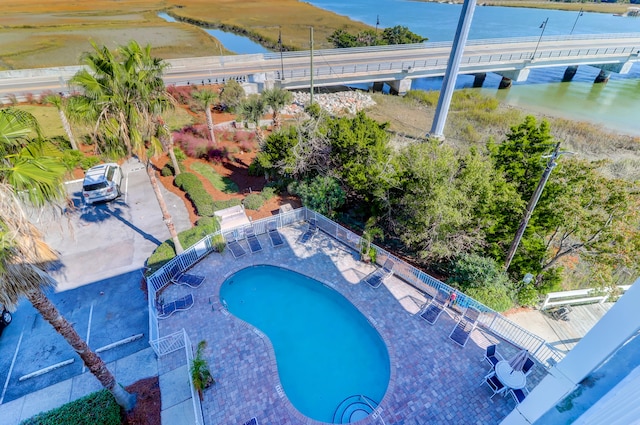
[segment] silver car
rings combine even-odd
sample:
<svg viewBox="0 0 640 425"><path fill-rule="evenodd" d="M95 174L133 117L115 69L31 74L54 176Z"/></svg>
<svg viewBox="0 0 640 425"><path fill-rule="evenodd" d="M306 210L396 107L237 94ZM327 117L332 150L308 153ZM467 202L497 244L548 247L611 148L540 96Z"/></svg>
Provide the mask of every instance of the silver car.
<svg viewBox="0 0 640 425"><path fill-rule="evenodd" d="M85 177L83 183L83 198L86 204L91 204L100 201L107 201L112 200L120 196L120 188L123 178L123 174L119 165L115 163L106 163L91 168L85 173Z"/></svg>

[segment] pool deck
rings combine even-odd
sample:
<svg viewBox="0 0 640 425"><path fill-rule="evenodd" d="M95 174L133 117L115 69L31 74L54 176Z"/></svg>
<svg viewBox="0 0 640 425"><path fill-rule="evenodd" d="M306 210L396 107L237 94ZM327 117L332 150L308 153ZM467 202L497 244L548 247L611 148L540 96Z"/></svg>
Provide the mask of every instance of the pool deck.
<svg viewBox="0 0 640 425"><path fill-rule="evenodd" d="M388 346L391 363L391 377L388 389L378 408L382 420L387 424L497 424L514 408L515 403L510 396L489 398L492 393L482 380L490 368L483 358L486 346L497 342L499 352L508 358L518 349L477 327L464 348L447 338L456 322L458 312L448 309L433 326L414 314L426 298L417 290L394 276L377 289L359 281L375 268L371 265L360 262L356 252L320 231L304 246L296 241L306 227L302 224L281 229L286 245L273 249L266 234L258 237L264 249L251 255L245 240L241 242L248 254L236 260L229 250L208 255L193 267L189 272L206 276L205 282L197 290L171 284L161 295L168 301L192 292L195 302L193 308L175 314L159 322L161 337L185 329L193 345L204 339L207 343L205 354L217 383L205 391L202 405L205 424L242 424L254 417L262 424L322 424L300 414L288 400L280 385L275 357L268 337L232 315L220 303L219 288L227 277L244 268L255 265L276 265L304 274L328 285L347 297L376 328ZM539 363L528 378L527 386L530 391L542 378L546 371ZM363 425L384 423L371 415L357 423ZM172 355L161 358L162 367L171 369Z"/></svg>

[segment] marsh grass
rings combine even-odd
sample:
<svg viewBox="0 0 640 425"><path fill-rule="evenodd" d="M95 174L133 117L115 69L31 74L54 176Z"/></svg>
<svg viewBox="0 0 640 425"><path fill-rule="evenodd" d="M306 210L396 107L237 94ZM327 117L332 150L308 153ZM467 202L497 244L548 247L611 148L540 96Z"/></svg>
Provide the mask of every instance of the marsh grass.
<svg viewBox="0 0 640 425"><path fill-rule="evenodd" d="M276 49L280 29L285 50L308 49L310 39L309 27L314 26L314 45L316 49L331 47L326 38L337 29L346 27L355 32L370 26L296 0L280 0L233 2L222 0L183 0L179 8L168 6L166 2L153 0L118 2L114 9L114 1L102 0L87 2L46 2L31 0L3 0L3 12L0 21L0 60L0 69L19 69L71 65L78 65L81 52L92 50L88 40L114 47L134 39L143 45L150 43L153 47L153 54L164 59L220 55L220 42L195 26L180 22L170 23L158 17L157 13L163 11L181 19L235 32L247 36L269 48ZM222 54L232 53L223 48Z"/></svg>
<svg viewBox="0 0 640 425"><path fill-rule="evenodd" d="M551 132L556 139L563 142L563 149L571 151L583 158L594 161L605 160L601 169L604 174L613 177L636 181L640 178L640 137L613 133L597 125L588 123L544 116L540 114L533 114L538 120L547 119L551 127ZM446 143L463 150L475 145L484 146L490 137L501 142L511 127L520 123L529 112L502 104L496 99L487 97L472 89L454 91L445 129ZM366 111L368 115L381 122L389 122L391 131L395 134L392 141L397 148L424 139L431 128L437 103L438 91L426 92L410 91L404 98L379 94L372 95L377 104Z"/></svg>

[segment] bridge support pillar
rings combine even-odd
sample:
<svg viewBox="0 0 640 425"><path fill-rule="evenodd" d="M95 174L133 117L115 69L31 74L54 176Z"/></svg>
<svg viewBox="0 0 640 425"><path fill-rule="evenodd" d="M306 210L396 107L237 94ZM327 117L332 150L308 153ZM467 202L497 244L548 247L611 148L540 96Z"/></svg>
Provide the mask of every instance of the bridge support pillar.
<svg viewBox="0 0 640 425"><path fill-rule="evenodd" d="M599 74L596 77L594 81L594 83L598 84L599 83L607 83L609 79L610 75L610 72L604 70L600 70Z"/></svg>
<svg viewBox="0 0 640 425"><path fill-rule="evenodd" d="M372 86L372 91L375 92L383 92L384 82L374 82Z"/></svg>
<svg viewBox="0 0 640 425"><path fill-rule="evenodd" d="M499 89L503 89L510 88L512 85L512 79L503 76L499 84Z"/></svg>
<svg viewBox="0 0 640 425"><path fill-rule="evenodd" d="M399 80L395 80L388 83L391 89L391 92L394 94L404 96L411 88L412 80L408 78L404 78Z"/></svg>
<svg viewBox="0 0 640 425"><path fill-rule="evenodd" d="M499 75L510 80L513 80L517 82L522 82L527 80L530 72L530 68L523 68L518 70L508 71L503 71L495 72Z"/></svg>
<svg viewBox="0 0 640 425"><path fill-rule="evenodd" d="M486 73L477 73L475 75L474 73L474 78L473 87L475 88L481 88L486 78Z"/></svg>
<svg viewBox="0 0 640 425"><path fill-rule="evenodd" d="M577 71L578 67L577 65L574 65L567 67L564 73L562 80L563 82L567 82L572 81L572 80L575 75Z"/></svg>

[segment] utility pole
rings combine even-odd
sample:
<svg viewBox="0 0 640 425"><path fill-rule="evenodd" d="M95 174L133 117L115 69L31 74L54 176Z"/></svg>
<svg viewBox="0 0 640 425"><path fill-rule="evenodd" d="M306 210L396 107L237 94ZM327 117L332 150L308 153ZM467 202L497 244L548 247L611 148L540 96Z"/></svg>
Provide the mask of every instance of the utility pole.
<svg viewBox="0 0 640 425"><path fill-rule="evenodd" d="M281 66L281 80L283 80L285 79L284 74L283 55L283 49L282 40L281 27L279 30L279 38L278 40L280 52Z"/></svg>
<svg viewBox="0 0 640 425"><path fill-rule="evenodd" d="M313 51L314 47L313 36L313 27L310 27L310 104L311 106L314 102L314 91L313 72L314 74L313 65Z"/></svg>
<svg viewBox="0 0 640 425"><path fill-rule="evenodd" d="M552 171L557 164L555 161L560 155L567 152L559 152L560 142L558 142L555 147L553 153L549 156L549 160L541 178L526 208L525 213L521 221L513 241L508 251L505 263L505 271L508 269L523 235L529 221L546 183Z"/></svg>

